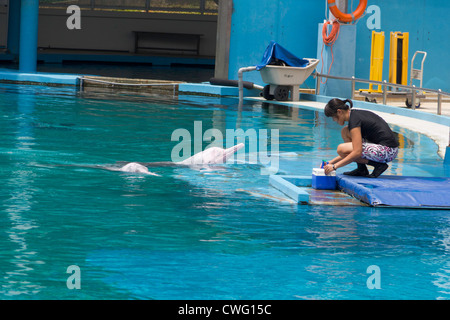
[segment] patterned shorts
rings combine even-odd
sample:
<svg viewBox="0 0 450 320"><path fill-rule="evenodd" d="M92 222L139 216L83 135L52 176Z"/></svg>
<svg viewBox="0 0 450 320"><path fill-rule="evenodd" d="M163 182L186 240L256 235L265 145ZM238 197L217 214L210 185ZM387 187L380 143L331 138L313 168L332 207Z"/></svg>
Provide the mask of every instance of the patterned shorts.
<svg viewBox="0 0 450 320"><path fill-rule="evenodd" d="M362 158L370 160L377 162L384 163L390 162L395 159L398 153L398 147L393 148L377 144L367 142L363 142Z"/></svg>

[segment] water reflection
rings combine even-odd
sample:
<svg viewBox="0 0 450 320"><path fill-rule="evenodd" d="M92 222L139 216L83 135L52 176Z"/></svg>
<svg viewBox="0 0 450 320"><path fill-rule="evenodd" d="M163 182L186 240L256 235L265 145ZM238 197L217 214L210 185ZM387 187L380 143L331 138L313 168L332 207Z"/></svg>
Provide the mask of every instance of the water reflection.
<svg viewBox="0 0 450 320"><path fill-rule="evenodd" d="M33 191L33 172L26 166L23 158L17 160L10 175L12 177L6 182L9 192L9 198L4 201L5 211L10 222L11 226L7 233L13 255L10 261L10 269L5 268L4 284L2 284L1 293L7 296L14 296L24 294L36 294L44 287L28 280L33 269L33 265L44 263L37 260L37 253L30 248L27 239L28 232L38 226L34 220L29 218L28 216L32 209ZM30 151L35 144L35 140L33 130L33 114L35 106L35 95L18 95L17 104L18 113L16 118L17 124L15 139L15 150L20 152L23 155Z"/></svg>
<svg viewBox="0 0 450 320"><path fill-rule="evenodd" d="M448 257L450 253L450 217L446 216L448 217L443 217L443 223L441 224L442 228L438 232L442 238L437 245L443 249L442 260L438 263L442 265L435 273L431 275L436 279L432 280L434 285L441 289L439 293L442 293L443 297L436 297L439 299L447 299L448 295L450 295L450 260Z"/></svg>

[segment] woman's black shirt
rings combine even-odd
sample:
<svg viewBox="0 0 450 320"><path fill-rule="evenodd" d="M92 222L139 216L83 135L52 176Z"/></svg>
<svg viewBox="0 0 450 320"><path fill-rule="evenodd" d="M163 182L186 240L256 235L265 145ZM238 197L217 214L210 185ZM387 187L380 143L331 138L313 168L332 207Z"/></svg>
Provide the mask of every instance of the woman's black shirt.
<svg viewBox="0 0 450 320"><path fill-rule="evenodd" d="M361 132L362 138L368 142L394 148L399 146L399 144L396 136L384 119L374 113L370 111L364 110L357 110L351 109L348 124L349 131L356 127L361 127Z"/></svg>

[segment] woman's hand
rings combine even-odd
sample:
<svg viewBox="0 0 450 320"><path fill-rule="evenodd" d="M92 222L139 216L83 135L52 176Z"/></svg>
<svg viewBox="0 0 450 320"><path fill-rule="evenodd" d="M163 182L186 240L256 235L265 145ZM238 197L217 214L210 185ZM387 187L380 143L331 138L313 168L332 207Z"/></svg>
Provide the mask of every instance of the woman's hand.
<svg viewBox="0 0 450 320"><path fill-rule="evenodd" d="M331 173L331 172L335 170L334 167L334 165L333 164L329 164L325 166L324 169L325 174L327 174L327 175Z"/></svg>

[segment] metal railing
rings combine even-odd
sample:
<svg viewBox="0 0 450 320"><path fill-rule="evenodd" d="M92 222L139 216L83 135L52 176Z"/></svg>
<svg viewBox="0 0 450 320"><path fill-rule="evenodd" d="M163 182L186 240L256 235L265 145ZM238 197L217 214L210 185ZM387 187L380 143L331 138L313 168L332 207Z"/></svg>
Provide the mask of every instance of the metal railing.
<svg viewBox="0 0 450 320"><path fill-rule="evenodd" d="M334 76L322 74L316 72L312 75L316 78L316 95L320 95L320 87L322 78L351 81L352 94L351 98L354 99L355 90L357 81L359 83L375 84L382 87L383 104L386 104L388 95L387 86L395 88L410 90L411 100L411 108L415 111L416 105L417 95L417 91L426 92L431 92L437 94L437 114L440 115L442 114L442 96L446 96L450 97L450 93L445 92L440 89L437 90L418 87L414 85L405 85L390 83L385 80L381 82L381 81L370 80L351 77L352 78L344 77Z"/></svg>
<svg viewBox="0 0 450 320"><path fill-rule="evenodd" d="M66 0L39 0L40 6L47 7L66 7L69 5L78 5L81 9L102 10L122 10L126 11L133 10L143 12L186 12L198 14L217 14L218 10L218 0L172 0L168 1L164 0L137 0L121 1L116 4L112 1L98 0L74 0L70 1Z"/></svg>
<svg viewBox="0 0 450 320"><path fill-rule="evenodd" d="M140 89L145 87L149 88L162 87L172 87L173 92L173 96L175 96L179 85L185 82L173 82L169 81L163 82L165 81L153 82L149 83L143 82L133 83L121 81L112 81L101 79L95 79L91 77L87 76L79 77L79 87L80 91L84 91L85 87L85 84L92 83L102 84L106 87L111 86L109 87L116 88L127 88L127 87Z"/></svg>

